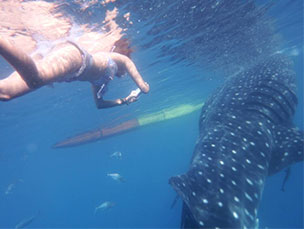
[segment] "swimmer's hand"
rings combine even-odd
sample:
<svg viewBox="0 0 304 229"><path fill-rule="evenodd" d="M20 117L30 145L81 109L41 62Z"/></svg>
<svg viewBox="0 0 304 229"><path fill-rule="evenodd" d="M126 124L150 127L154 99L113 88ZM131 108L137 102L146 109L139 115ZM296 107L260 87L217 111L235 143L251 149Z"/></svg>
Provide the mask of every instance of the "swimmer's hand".
<svg viewBox="0 0 304 229"><path fill-rule="evenodd" d="M130 94L124 99L126 104L129 104L134 102L138 100L139 97L142 92L141 91L138 87L136 90L132 90Z"/></svg>
<svg viewBox="0 0 304 229"><path fill-rule="evenodd" d="M137 98L135 97L129 97L128 95L128 97L120 99L119 98L119 103L117 104L124 105L124 104L128 105L133 102L137 101Z"/></svg>
<svg viewBox="0 0 304 229"><path fill-rule="evenodd" d="M132 90L129 96L127 97L139 97L139 96L142 92L140 88L135 89L137 90Z"/></svg>
<svg viewBox="0 0 304 229"><path fill-rule="evenodd" d="M127 104L129 104L137 101L138 99L138 97L131 97L127 100Z"/></svg>

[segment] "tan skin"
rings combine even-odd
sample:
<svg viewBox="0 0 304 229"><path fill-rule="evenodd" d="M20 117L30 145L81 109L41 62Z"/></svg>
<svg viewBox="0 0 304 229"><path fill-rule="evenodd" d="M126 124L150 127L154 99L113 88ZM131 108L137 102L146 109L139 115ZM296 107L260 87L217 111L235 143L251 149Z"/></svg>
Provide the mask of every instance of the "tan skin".
<svg viewBox="0 0 304 229"><path fill-rule="evenodd" d="M32 58L18 48L15 47L10 41L0 37L0 55L12 65L16 71L6 78L0 81L0 100L7 101L23 95L45 85L59 81L68 74L77 72L81 67L83 63L83 59L81 51L74 44L67 42L56 45L44 58L38 55ZM118 53L112 52L106 53L102 52L92 53L93 65L82 75L76 80L92 82L104 75L108 64L108 56L116 63L118 68L117 75L123 75L126 71L130 76L143 93L149 93L149 85L144 81L132 60L126 56ZM109 100L97 99L96 95L97 89L92 83L93 92L97 108L106 108L134 102L137 98L131 96L131 94L123 99Z"/></svg>

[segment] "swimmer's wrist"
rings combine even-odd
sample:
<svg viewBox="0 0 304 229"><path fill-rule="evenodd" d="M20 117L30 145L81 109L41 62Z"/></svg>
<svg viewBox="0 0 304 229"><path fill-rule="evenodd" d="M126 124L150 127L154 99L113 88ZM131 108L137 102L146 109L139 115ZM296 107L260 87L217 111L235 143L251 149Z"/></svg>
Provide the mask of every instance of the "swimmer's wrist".
<svg viewBox="0 0 304 229"><path fill-rule="evenodd" d="M128 101L124 98L120 98L122 99L119 99L119 104L122 105L126 104L127 102Z"/></svg>
<svg viewBox="0 0 304 229"><path fill-rule="evenodd" d="M141 88L141 92L145 93L146 94L149 92L150 88L149 84L146 82L144 82L144 86L146 87Z"/></svg>

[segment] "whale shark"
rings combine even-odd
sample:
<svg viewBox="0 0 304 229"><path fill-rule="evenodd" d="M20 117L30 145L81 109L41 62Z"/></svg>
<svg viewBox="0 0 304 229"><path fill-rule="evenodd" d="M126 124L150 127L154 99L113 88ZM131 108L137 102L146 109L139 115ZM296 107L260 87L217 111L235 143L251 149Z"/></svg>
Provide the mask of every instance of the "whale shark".
<svg viewBox="0 0 304 229"><path fill-rule="evenodd" d="M266 178L288 167L297 162L303 161L303 132L293 125L292 120L297 104L295 73L292 62L289 58L281 54L275 54L264 58L254 65L228 78L208 99L202 109L199 120L199 136L194 149L189 170L184 174L171 177L168 181L183 201L181 227L186 228L258 228L257 210L261 199Z"/></svg>

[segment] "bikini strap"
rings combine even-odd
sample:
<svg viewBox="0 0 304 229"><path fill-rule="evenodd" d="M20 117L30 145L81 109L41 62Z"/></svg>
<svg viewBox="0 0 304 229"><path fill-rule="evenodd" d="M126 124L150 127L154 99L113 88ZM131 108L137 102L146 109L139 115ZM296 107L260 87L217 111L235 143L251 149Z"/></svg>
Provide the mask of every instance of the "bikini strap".
<svg viewBox="0 0 304 229"><path fill-rule="evenodd" d="M83 49L76 43L74 41L68 40L67 42L71 44L77 48L80 52L82 57L82 64L78 71L75 73L75 77L79 77L86 69L87 66L91 66L92 64L92 57L87 51Z"/></svg>
<svg viewBox="0 0 304 229"><path fill-rule="evenodd" d="M108 55L107 54L108 62L106 72L106 77L110 79L111 80L113 80L115 75L116 75L118 68L118 67L115 61L113 61L111 57Z"/></svg>

